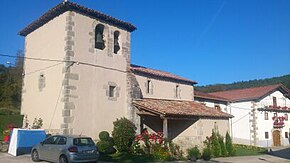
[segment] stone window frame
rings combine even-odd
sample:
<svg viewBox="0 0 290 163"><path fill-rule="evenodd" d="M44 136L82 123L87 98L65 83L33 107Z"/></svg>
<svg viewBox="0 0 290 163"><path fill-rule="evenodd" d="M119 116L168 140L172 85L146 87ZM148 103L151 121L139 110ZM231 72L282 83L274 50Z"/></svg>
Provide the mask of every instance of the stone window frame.
<svg viewBox="0 0 290 163"><path fill-rule="evenodd" d="M43 72L41 72L38 77L38 88L40 92L46 87L46 78Z"/></svg>
<svg viewBox="0 0 290 163"><path fill-rule="evenodd" d="M109 81L107 85L104 85L104 88L106 92L106 96L108 97L108 100L117 101L117 100L120 95L120 87L114 82ZM113 96L111 95L110 88L111 88L115 89L113 91Z"/></svg>
<svg viewBox="0 0 290 163"><path fill-rule="evenodd" d="M145 82L145 90L146 94L148 94L153 95L153 91L154 87L152 80L148 78Z"/></svg>

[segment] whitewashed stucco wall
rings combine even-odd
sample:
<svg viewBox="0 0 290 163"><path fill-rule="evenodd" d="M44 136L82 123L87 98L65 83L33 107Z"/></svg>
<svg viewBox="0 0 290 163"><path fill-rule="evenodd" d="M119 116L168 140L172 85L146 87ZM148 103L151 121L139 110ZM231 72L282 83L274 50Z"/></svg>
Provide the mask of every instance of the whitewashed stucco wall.
<svg viewBox="0 0 290 163"><path fill-rule="evenodd" d="M272 146L273 144L272 136L273 128L273 122L272 117L274 116L274 112L268 112L268 120L265 120L264 116L265 112L259 112L258 115L258 121L259 141L259 146ZM288 98L284 97L282 93L280 91L276 91L263 98L257 105L258 108L262 108L266 106L273 105L273 97L276 97L277 101L277 106L281 106L282 107L286 106L290 109L290 101ZM285 145L283 146L289 145L289 141L285 136L285 132L289 133L290 127L290 119L287 120L289 121L284 121L285 125L283 128L279 129L281 133L281 145ZM265 139L265 132L269 132L269 139ZM287 113L277 113L278 117L283 116ZM290 115L288 112L288 117L288 119Z"/></svg>
<svg viewBox="0 0 290 163"><path fill-rule="evenodd" d="M254 128L250 127L253 122L249 120L251 120L250 113L252 109L253 103L251 102L239 102L235 103L231 103L229 107L230 107L231 113L234 117L231 122L232 122L231 127L233 131L232 136L233 134L233 139L234 143L249 144L254 140L250 132ZM256 110L255 112L257 116L256 123L257 121L257 146L264 146L264 147L273 145L272 134L273 130L273 122L272 117L274 116L274 112L268 112L269 119L267 120L264 119L264 112ZM289 99L285 98L280 91L275 91L257 102L255 102L255 109L262 108L266 106L273 105L273 97L277 97L277 106L285 106L290 107ZM289 143L288 139L285 136L285 132L289 132L290 125L289 120L285 122L285 126L281 130L281 145L288 145ZM265 139L265 132L269 132L269 140ZM284 116L286 113L277 113L278 116Z"/></svg>
<svg viewBox="0 0 290 163"><path fill-rule="evenodd" d="M159 80L155 78L151 78L144 76L140 76L142 75L135 74L137 80L139 84L142 94L144 98L148 98L167 99L188 100L193 100L194 89L192 85L181 84L181 83L169 81ZM149 80L152 82L153 88L152 87L153 91L152 93L147 93L146 89L146 84L147 80ZM180 89L179 93L179 97L176 97L175 95L176 89L176 85L179 85L179 89Z"/></svg>
<svg viewBox="0 0 290 163"><path fill-rule="evenodd" d="M24 67L23 86L21 110L21 115L27 115L28 120L31 126L34 118L41 118L43 121L43 128L55 130L59 131L62 120L61 113L64 104L58 99L62 86L62 79L64 78L64 74L62 72L65 63L61 63L52 61L44 61L25 59L24 62ZM64 50L65 44L64 40L65 38L65 30L66 14L62 14L37 29L25 37L25 57L58 60L63 60L65 54ZM45 78L44 82L45 86L40 92L39 87L39 80L41 73Z"/></svg>
<svg viewBox="0 0 290 163"><path fill-rule="evenodd" d="M128 96L127 83L127 68L130 61L130 32L125 31L116 27L103 23L85 16L75 13L73 18L75 23L74 29L75 37L74 55L73 60L90 64L90 65L78 64L72 65L71 72L78 75L80 79L76 80L70 81L70 85L75 85L76 89L71 91L72 95L76 95L77 97L70 100L75 104L75 109L73 110L74 118L72 125L74 129L74 134L82 133L95 138L98 138L98 133L104 130L111 132L113 128L113 121L127 115L128 102L127 94ZM104 38L106 47L102 50L96 49L94 47L94 33L95 27L99 23L105 25ZM119 42L121 48L117 54L113 54L113 41L114 31L120 31ZM109 99L107 92L111 84L115 85L118 90L118 96L114 99ZM129 51L124 51L125 47Z"/></svg>

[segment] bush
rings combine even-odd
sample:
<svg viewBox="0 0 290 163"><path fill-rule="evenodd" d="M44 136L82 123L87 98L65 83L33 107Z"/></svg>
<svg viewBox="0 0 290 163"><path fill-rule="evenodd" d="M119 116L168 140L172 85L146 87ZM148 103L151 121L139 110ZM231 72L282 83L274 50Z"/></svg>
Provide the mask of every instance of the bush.
<svg viewBox="0 0 290 163"><path fill-rule="evenodd" d="M108 141L109 137L110 137L108 132L107 131L103 131L99 133L99 139L102 141Z"/></svg>
<svg viewBox="0 0 290 163"><path fill-rule="evenodd" d="M33 124L32 125L32 129L39 129L43 126L43 122L42 118L34 118Z"/></svg>
<svg viewBox="0 0 290 163"><path fill-rule="evenodd" d="M219 143L221 147L221 156L227 156L227 151L225 146L224 139L220 134L217 134Z"/></svg>
<svg viewBox="0 0 290 163"><path fill-rule="evenodd" d="M113 137L112 139L107 131L103 131L99 133L99 136L100 140L101 141L97 142L97 146L100 152L106 154L111 154L116 153L116 149L113 147L114 145Z"/></svg>
<svg viewBox="0 0 290 163"><path fill-rule="evenodd" d="M109 141L101 141L97 142L97 145L98 149L101 153L110 154L116 153L116 149L113 147Z"/></svg>
<svg viewBox="0 0 290 163"><path fill-rule="evenodd" d="M125 118L120 118L122 119L117 119L114 123L113 121L114 126L112 134L114 141L118 151L121 152L131 152L130 149L131 146L135 138L136 128L134 124L132 122Z"/></svg>
<svg viewBox="0 0 290 163"><path fill-rule="evenodd" d="M169 146L170 152L173 158L177 160L185 160L184 156L183 155L183 151L181 150L180 146L179 146L175 144L171 141L169 141Z"/></svg>
<svg viewBox="0 0 290 163"><path fill-rule="evenodd" d="M168 161L172 160L177 159L177 160L184 159L182 150L181 150L179 146L175 144L170 140L167 139L162 136L164 136L162 132L154 133L149 133L147 129L143 129L142 133L138 135L136 135L136 137L132 146L132 150L135 154L142 155L148 155L153 156L154 160L159 161Z"/></svg>
<svg viewBox="0 0 290 163"><path fill-rule="evenodd" d="M173 158L170 153L168 148L165 147L161 144L152 144L151 147L151 153L156 161L168 161L173 160Z"/></svg>
<svg viewBox="0 0 290 163"><path fill-rule="evenodd" d="M201 158L201 154L198 148L197 147L196 145L194 148L187 149L187 154L188 152L187 158L193 161L194 161L194 157L196 159L200 159Z"/></svg>
<svg viewBox="0 0 290 163"><path fill-rule="evenodd" d="M203 153L202 158L205 160L210 160L211 158L211 152L210 148L207 147L203 149Z"/></svg>
<svg viewBox="0 0 290 163"><path fill-rule="evenodd" d="M226 134L226 144L225 144L227 152L228 152L228 156L233 156L235 153L234 148L232 142L232 140L228 132Z"/></svg>
<svg viewBox="0 0 290 163"><path fill-rule="evenodd" d="M16 128L17 127L22 127L23 117L22 115L0 115L0 140L3 140L3 137L2 132L7 129L7 125L12 124L14 124Z"/></svg>
<svg viewBox="0 0 290 163"><path fill-rule="evenodd" d="M221 154L221 148L220 144L218 140L217 133L214 131L212 131L212 150L214 157L219 157Z"/></svg>

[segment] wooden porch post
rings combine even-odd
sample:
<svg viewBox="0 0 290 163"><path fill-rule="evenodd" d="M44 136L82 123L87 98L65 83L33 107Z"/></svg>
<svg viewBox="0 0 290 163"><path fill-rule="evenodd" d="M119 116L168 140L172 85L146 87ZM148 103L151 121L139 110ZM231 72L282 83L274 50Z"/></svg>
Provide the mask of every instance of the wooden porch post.
<svg viewBox="0 0 290 163"><path fill-rule="evenodd" d="M164 138L168 138L168 127L167 118L163 118L162 121L163 119L163 130Z"/></svg>
<svg viewBox="0 0 290 163"><path fill-rule="evenodd" d="M140 132L139 132L141 135L144 128L144 120L143 116L140 116Z"/></svg>

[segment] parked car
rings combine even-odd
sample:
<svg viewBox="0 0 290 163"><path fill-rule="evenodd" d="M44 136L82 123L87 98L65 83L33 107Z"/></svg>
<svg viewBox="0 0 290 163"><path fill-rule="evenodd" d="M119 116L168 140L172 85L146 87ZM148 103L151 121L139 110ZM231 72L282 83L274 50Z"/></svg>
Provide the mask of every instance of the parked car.
<svg viewBox="0 0 290 163"><path fill-rule="evenodd" d="M91 138L89 137L78 136L58 135L54 135L56 136L51 136L46 139L32 148L31 155L32 160L35 162L42 160L46 160L46 161L63 163L74 162L97 162L99 155L99 153L95 144Z"/></svg>

